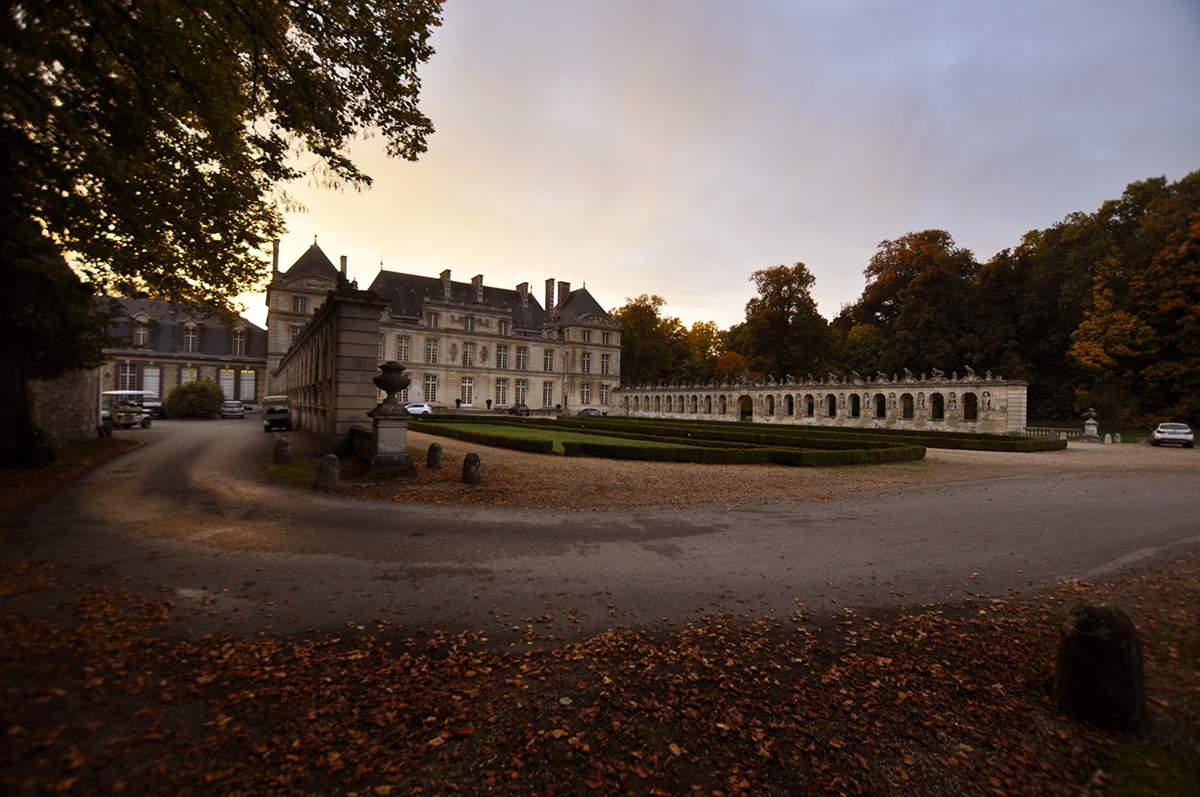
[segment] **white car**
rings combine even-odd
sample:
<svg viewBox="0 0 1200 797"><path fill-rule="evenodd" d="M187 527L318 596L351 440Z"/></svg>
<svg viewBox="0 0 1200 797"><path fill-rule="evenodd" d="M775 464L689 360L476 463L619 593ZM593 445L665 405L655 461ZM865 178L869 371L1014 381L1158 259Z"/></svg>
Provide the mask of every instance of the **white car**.
<svg viewBox="0 0 1200 797"><path fill-rule="evenodd" d="M412 403L405 406L406 411L411 415L432 414L433 411L429 404L421 403Z"/></svg>
<svg viewBox="0 0 1200 797"><path fill-rule="evenodd" d="M243 404L237 400L228 400L223 403L220 412L221 419L228 418L235 418L244 419L245 415L245 410Z"/></svg>
<svg viewBox="0 0 1200 797"><path fill-rule="evenodd" d="M1181 423L1169 423L1161 423L1152 431L1150 441L1152 446L1158 446L1164 444L1178 444L1191 449L1194 445L1194 434L1188 425Z"/></svg>

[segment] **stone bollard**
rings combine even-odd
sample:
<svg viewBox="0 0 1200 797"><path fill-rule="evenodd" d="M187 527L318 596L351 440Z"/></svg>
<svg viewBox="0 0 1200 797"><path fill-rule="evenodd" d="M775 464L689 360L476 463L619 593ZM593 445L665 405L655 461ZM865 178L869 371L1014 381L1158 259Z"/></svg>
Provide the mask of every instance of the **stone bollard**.
<svg viewBox="0 0 1200 797"><path fill-rule="evenodd" d="M1146 719L1145 692L1141 642L1132 621L1125 612L1102 604L1084 602L1076 605L1062 625L1053 686L1053 697L1059 708L1073 718L1088 722L1102 729L1120 731L1140 731Z"/></svg>
<svg viewBox="0 0 1200 797"><path fill-rule="evenodd" d="M1115 444L1119 444L1122 442L1120 433L1116 433L1115 435L1114 433L1113 439Z"/></svg>
<svg viewBox="0 0 1200 797"><path fill-rule="evenodd" d="M328 454L323 459L319 467L316 483L316 488L326 490L337 490L341 488L340 475L340 463L337 456L333 454Z"/></svg>
<svg viewBox="0 0 1200 797"><path fill-rule="evenodd" d="M442 469L444 465L443 460L443 449L441 444L434 442L429 447L427 457L427 468L432 469Z"/></svg>
<svg viewBox="0 0 1200 797"><path fill-rule="evenodd" d="M290 443L285 437L279 437L275 443L273 455L273 462L278 463L288 463L291 461L290 450Z"/></svg>
<svg viewBox="0 0 1200 797"><path fill-rule="evenodd" d="M481 459L477 453L471 452L464 457L462 482L468 484L482 484Z"/></svg>
<svg viewBox="0 0 1200 797"><path fill-rule="evenodd" d="M1111 434L1106 434L1104 440L1104 444L1109 445L1113 444L1113 438Z"/></svg>

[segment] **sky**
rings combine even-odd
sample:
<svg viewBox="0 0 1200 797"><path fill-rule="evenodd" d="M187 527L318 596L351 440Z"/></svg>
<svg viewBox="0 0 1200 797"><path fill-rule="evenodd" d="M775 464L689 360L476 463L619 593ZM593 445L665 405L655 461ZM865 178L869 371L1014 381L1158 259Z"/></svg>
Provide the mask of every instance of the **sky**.
<svg viewBox="0 0 1200 797"><path fill-rule="evenodd" d="M755 270L803 262L817 279L811 292L828 320L862 295L865 268L880 242L925 229L944 229L982 262L1074 212L1092 212L1132 182L1158 176L1174 181L1200 168L1200 0L941 0L447 0L431 60L421 68L421 106L436 128L418 163L386 158L380 136L355 141L352 156L375 180L368 191L327 191L301 180L286 189L307 211L287 214L280 259L285 270L316 240L335 265L347 255L349 276L365 289L380 269L435 277L446 268L458 282L482 273L486 285L507 288L529 281L538 300L548 277L584 287L608 310L644 293L663 297L665 315L727 327L743 321ZM243 297L251 319L263 324L266 308L262 295Z"/></svg>

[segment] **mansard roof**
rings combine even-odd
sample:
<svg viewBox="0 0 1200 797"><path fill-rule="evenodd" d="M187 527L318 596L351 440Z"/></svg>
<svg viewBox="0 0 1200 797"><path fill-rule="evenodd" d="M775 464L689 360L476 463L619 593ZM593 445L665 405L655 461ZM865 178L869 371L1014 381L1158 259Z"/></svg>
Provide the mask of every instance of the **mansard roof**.
<svg viewBox="0 0 1200 797"><path fill-rule="evenodd" d="M340 276L339 271L315 242L295 262L283 275L284 281L309 276L316 276L328 278L336 282Z"/></svg>
<svg viewBox="0 0 1200 797"><path fill-rule="evenodd" d="M128 347L134 319L144 316L151 324L151 330L149 351L160 353L179 353L182 341L182 327L190 321L204 330L199 339L200 351L195 354L219 356L229 354L228 339L233 329L204 309L194 306L158 300L131 299L120 297L106 297L96 301L97 312L109 318L109 335L116 339L108 350L123 350ZM266 357L267 331L245 318L238 315L236 325L247 330L246 357Z"/></svg>
<svg viewBox="0 0 1200 797"><path fill-rule="evenodd" d="M514 289L505 289L483 286L482 302L477 301L474 284L450 281L450 294L448 298L443 293L442 279L381 270L368 288L387 301L390 314L394 317L421 318L423 303L427 300L439 302L445 301L464 305L464 309L474 306L484 310L510 314L515 330L540 331L549 316L539 302L529 293L522 302L521 293Z"/></svg>

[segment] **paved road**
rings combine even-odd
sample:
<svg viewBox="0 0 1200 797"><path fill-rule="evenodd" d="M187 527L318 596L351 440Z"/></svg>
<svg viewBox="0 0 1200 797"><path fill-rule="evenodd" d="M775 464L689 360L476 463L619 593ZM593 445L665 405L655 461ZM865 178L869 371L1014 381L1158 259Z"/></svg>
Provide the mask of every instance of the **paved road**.
<svg viewBox="0 0 1200 797"><path fill-rule="evenodd" d="M980 593L1003 597L1067 577L1085 578L1196 547L1200 540L1200 451L1148 450L1129 469L1027 475L844 496L831 501L726 511L616 511L600 513L398 505L317 494L264 482L262 464L274 443L252 416L243 421L165 422L128 433L147 445L112 461L41 504L14 515L14 531L3 543L4 555L74 561L89 579L127 580L124 587L204 611L178 628L182 634L221 629L244 633L342 632L380 620L405 627L481 631L498 640L520 639L528 630L569 639L615 625L679 624L718 611L745 618L786 617L800 609L819 615L835 610L934 603Z"/></svg>

